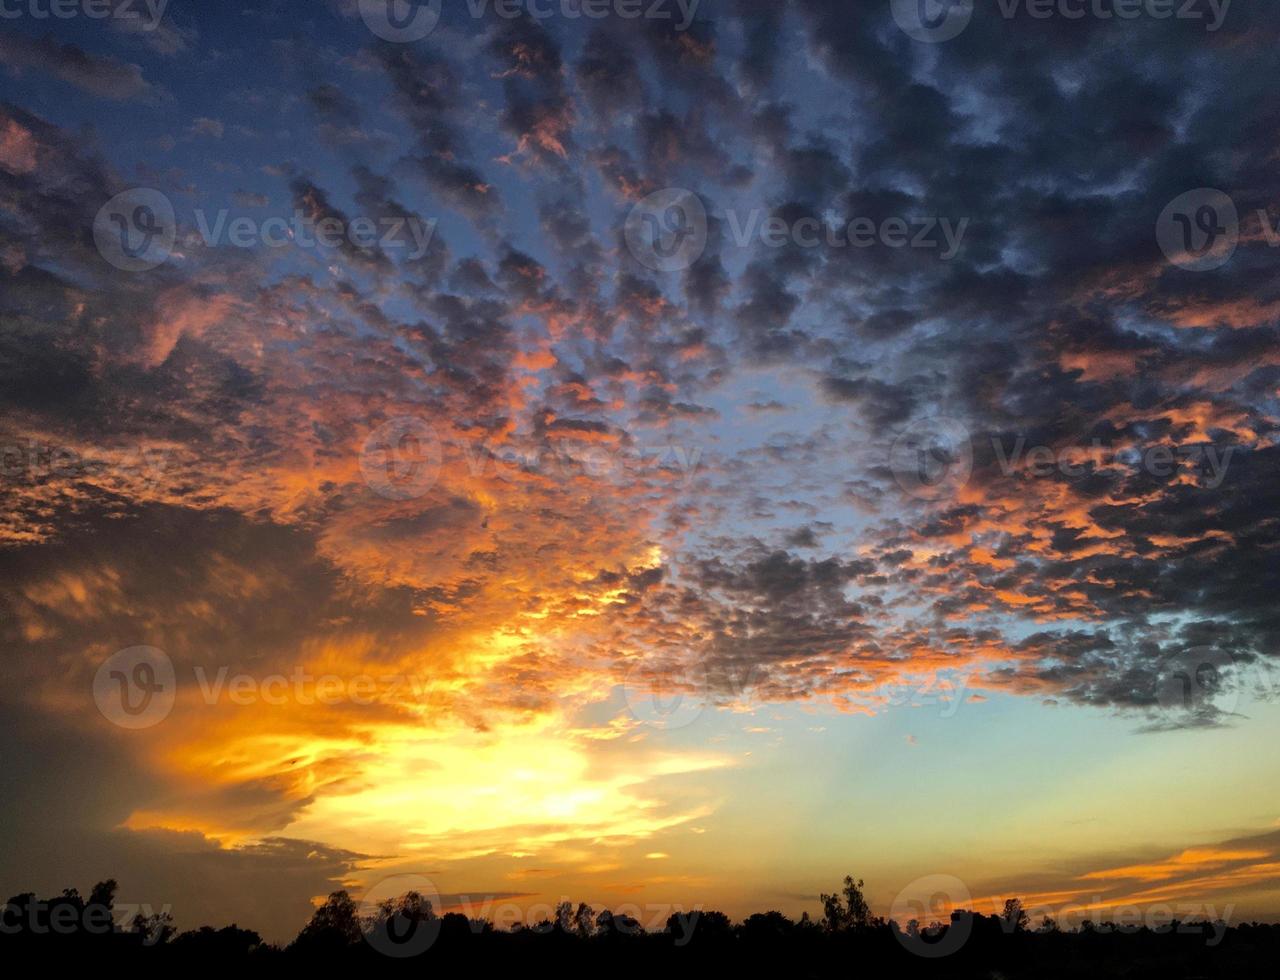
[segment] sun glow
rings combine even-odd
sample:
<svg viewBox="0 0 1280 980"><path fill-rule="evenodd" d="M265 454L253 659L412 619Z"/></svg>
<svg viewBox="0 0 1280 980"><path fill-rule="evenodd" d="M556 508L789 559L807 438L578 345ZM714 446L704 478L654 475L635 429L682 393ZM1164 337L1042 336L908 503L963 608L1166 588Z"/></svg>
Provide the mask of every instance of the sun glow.
<svg viewBox="0 0 1280 980"><path fill-rule="evenodd" d="M358 854L414 856L437 862L497 854L530 856L571 841L618 845L643 840L708 814L706 807L665 801L661 779L726 766L731 760L717 753L652 749L639 734L622 739L635 725L623 707L606 726L624 742L625 752L597 737L600 725L580 725L580 712L607 703L617 679L609 672L591 671L572 657L573 644L563 644L559 697L498 705L486 701L494 676L507 676L524 657L546 657L549 644L523 629L501 629L458 640L449 649L374 668L365 642L330 645L303 669L277 676L291 696L267 697L272 683L260 677L247 687L227 678L188 692L172 720L174 736L154 762L182 792L131 813L127 828L196 831L232 847L274 834L325 842ZM269 793L285 801L268 814L246 803ZM326 679L344 677L345 684L326 690Z"/></svg>

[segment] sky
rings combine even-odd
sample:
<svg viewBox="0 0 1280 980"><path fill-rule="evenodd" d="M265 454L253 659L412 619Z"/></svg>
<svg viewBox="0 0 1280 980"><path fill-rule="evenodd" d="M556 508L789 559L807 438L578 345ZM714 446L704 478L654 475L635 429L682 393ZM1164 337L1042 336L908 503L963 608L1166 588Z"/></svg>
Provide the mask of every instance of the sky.
<svg viewBox="0 0 1280 980"><path fill-rule="evenodd" d="M0 715L0 893L53 892L117 877L121 901L170 908L179 927L235 922L287 941L334 888L361 895L412 874L446 907L477 914L573 899L663 922L674 907L820 914L819 895L854 873L878 914L998 905L1009 895L1064 921L1122 914L1280 919L1280 710L1275 703L1280 581L1280 293L1275 71L1280 12L1261 2L766 0L442 0L291 0L214 4L175 0L5 0L0 6Z"/></svg>

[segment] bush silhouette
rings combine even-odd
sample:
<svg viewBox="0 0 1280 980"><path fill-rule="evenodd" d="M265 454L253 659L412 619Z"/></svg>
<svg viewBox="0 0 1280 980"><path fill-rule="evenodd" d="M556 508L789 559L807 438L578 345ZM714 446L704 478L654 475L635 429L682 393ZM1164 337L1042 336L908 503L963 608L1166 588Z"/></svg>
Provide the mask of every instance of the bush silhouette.
<svg viewBox="0 0 1280 980"><path fill-rule="evenodd" d="M849 969L868 977L1045 978L1126 976L1146 978L1237 977L1252 975L1280 951L1280 926L1176 921L1160 928L1131 928L1087 921L1067 930L1048 916L1034 929L1021 900L1009 898L997 915L957 909L947 922L891 921L873 915L862 880L848 876L837 893L819 895L822 917L793 919L776 910L752 913L736 924L721 911L700 909L670 914L659 931L649 932L630 914L562 901L547 919L506 929L436 907L413 891L363 911L347 891L334 891L319 905L293 941L281 947L264 942L259 933L234 925L218 928L206 925L176 934L167 912L126 916L116 908L117 881L109 879L92 887L87 900L74 887L43 901L30 892L11 897L0 913L0 950L77 967L142 966L179 970L216 964L224 968L346 968L395 972L407 968L485 974L549 968L561 973L626 977L787 976L832 976ZM429 930L404 960L386 954L385 938L409 936L420 926Z"/></svg>

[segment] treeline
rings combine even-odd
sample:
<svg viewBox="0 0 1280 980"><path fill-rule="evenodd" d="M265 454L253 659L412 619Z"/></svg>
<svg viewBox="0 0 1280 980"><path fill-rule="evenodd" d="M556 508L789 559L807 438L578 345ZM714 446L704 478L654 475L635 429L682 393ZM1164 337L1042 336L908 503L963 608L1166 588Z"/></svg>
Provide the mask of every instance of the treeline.
<svg viewBox="0 0 1280 980"><path fill-rule="evenodd" d="M0 952L74 965L129 966L179 972L196 966L238 969L361 968L383 971L454 969L476 971L551 969L562 975L705 977L725 974L830 977L835 970L873 977L1242 977L1271 968L1280 952L1280 925L1176 922L1157 928L1127 928L1085 922L1079 929L1061 930L1049 919L1033 927L1017 899L1009 901L999 916L959 910L944 923L897 922L873 916L858 881L847 877L842 892L821 896L821 916L794 920L776 911L757 913L736 924L721 912L704 910L671 915L662 931L645 930L635 918L564 902L545 920L498 931L491 922L454 913L440 914L425 897L412 892L364 910L345 892L333 892L292 942L282 947L265 942L257 932L235 926L176 931L168 913L116 908L116 881L99 882L86 899L73 889L44 901L29 893L9 899L0 916Z"/></svg>

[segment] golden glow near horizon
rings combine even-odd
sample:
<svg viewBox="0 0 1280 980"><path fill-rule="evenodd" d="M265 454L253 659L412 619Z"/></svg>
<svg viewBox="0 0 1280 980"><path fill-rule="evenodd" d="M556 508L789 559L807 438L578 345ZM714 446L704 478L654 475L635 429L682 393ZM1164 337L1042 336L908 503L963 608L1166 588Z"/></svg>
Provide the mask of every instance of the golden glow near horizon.
<svg viewBox="0 0 1280 980"><path fill-rule="evenodd" d="M287 824L288 833L366 854L465 858L536 853L576 841L604 845L641 840L708 814L705 805L672 810L651 797L649 784L664 777L701 772L732 764L724 753L653 748L634 736L636 724L624 710L605 726L575 727L575 716L582 709L609 699L620 677L583 670L561 675L558 698L525 711L505 709L479 719L466 713L469 697L479 701L492 673L526 656L537 643L531 630L520 629L458 639L457 647L426 659L411 653L393 665L373 665L366 643L324 647L317 658L292 673L238 686L235 676L205 676L200 685L187 689L154 762L174 784L173 805L136 810L123 824L130 829L194 830L232 846L286 827L243 822L247 809L221 805L221 792L247 786L264 786L299 807ZM626 753L598 752L601 740L629 742Z"/></svg>
<svg viewBox="0 0 1280 980"><path fill-rule="evenodd" d="M498 630L460 640L435 673L407 673L423 656L412 653L375 676L367 643L330 644L273 695L258 681L233 696L234 683L214 677L188 690L166 726L163 747L151 760L169 787L169 803L135 810L122 825L132 831L194 831L233 849L280 834L364 854L348 882L357 891L391 873L443 869L442 884L481 868L491 890L504 882L527 903L581 893L606 901L653 893L674 901L684 885L713 902L753 904L718 876L741 875L749 894L772 887L732 832L722 837L721 801L696 789L702 775L740 770L758 799L752 809L766 826L796 805L812 812L812 802L784 795L804 787L781 776L774 792L749 770L758 745L783 744L776 718L757 705L749 719L722 726L737 713L726 707L712 735L666 742L617 700L617 674L578 667L563 684L564 696L526 711L490 713L481 724L461 706L485 687L494 671L509 669L539 645L534 629ZM1187 848L1166 859L1130 864L1112 863L1057 878L1060 888L1020 887L997 892L968 891L963 906L986 910L1017 894L1032 909L1067 922L1131 907L1184 909L1215 899L1266 901L1280 852L1273 844ZM811 863L875 867L885 861L857 843L861 829L826 828L793 853ZM281 802L277 810L239 802L247 787L255 787ZM974 867L986 875L1000 867L989 853ZM863 723L874 726L896 707L884 704ZM910 883L894 878L891 891L877 896L886 910L893 891ZM919 857L903 852L892 863L918 867ZM710 848L680 843L704 836L711 828ZM324 678L359 678L326 691ZM973 863L956 855L946 865L954 869ZM948 708L934 724L954 724Z"/></svg>

